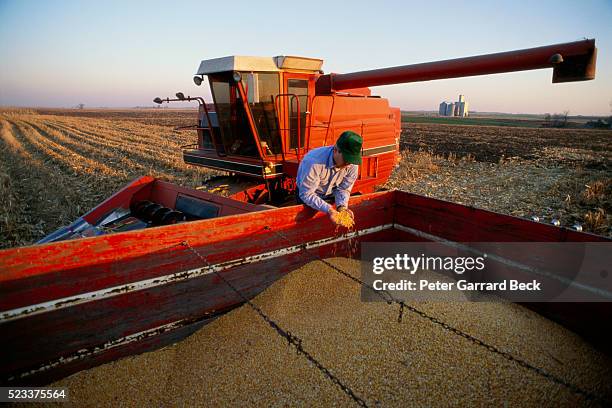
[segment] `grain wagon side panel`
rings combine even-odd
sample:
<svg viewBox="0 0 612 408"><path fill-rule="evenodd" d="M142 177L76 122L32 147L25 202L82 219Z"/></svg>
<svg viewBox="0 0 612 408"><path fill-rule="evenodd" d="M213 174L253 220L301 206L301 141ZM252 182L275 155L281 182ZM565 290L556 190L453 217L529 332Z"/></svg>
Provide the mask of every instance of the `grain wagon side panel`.
<svg viewBox="0 0 612 408"><path fill-rule="evenodd" d="M593 242L608 241L604 237L570 230L493 212L404 192L397 192L397 200L396 223L414 230L456 242Z"/></svg>
<svg viewBox="0 0 612 408"><path fill-rule="evenodd" d="M412 242L432 241L471 242L611 242L608 238L592 234L580 232L497 213L403 192L396 192L395 241ZM612 317L612 308L610 302L571 302L567 303L555 302L527 302L522 304L550 319L563 325L584 337L590 342L607 354L612 353L612 335L602 328ZM508 279L519 279L524 272L512 267L492 264L496 268L492 271L500 277ZM571 291L581 295L581 288L572 287ZM584 282L590 284L601 277L589 277L591 282ZM526 264L532 265L533 261Z"/></svg>

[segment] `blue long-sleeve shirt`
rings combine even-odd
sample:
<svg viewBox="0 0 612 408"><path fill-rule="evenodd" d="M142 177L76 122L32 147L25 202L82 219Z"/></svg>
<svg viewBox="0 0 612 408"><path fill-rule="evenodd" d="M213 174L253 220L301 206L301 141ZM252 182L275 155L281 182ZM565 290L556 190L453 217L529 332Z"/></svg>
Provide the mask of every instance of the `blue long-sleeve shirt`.
<svg viewBox="0 0 612 408"><path fill-rule="evenodd" d="M321 198L333 195L335 199L336 208L342 206L347 207L352 188L358 176L358 165L350 164L342 168L337 168L334 166L333 153L334 146L327 146L314 149L308 152L303 158L299 166L297 176L297 185L300 199L307 205L317 210L327 213L333 207Z"/></svg>

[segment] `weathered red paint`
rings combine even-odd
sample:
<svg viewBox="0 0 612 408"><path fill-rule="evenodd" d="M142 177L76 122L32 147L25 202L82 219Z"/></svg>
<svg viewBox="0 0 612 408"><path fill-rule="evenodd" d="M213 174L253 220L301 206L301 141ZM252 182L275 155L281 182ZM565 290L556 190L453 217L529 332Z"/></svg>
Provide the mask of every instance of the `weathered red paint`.
<svg viewBox="0 0 612 408"><path fill-rule="evenodd" d="M82 217L91 224L94 224L100 220L111 209L122 207L129 208L130 201L134 196L138 197L148 195L152 186L155 181L155 178L148 176L144 176L135 180L97 206Z"/></svg>

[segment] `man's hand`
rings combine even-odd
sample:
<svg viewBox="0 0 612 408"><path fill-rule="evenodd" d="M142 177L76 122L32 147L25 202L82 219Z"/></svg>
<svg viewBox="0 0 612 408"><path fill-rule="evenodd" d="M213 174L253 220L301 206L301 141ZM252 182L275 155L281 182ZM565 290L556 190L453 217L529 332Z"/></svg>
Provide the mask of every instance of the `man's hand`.
<svg viewBox="0 0 612 408"><path fill-rule="evenodd" d="M328 213L331 220L334 224L345 227L350 228L354 227L354 216L353 212L344 207L340 206L337 210L330 208L329 213ZM349 222L346 218L339 215L345 215L348 214L350 218Z"/></svg>
<svg viewBox="0 0 612 408"><path fill-rule="evenodd" d="M334 224L338 224L337 215L338 217L338 210L337 212L334 208L330 208L328 214L330 218L330 219Z"/></svg>
<svg viewBox="0 0 612 408"><path fill-rule="evenodd" d="M354 220L354 214L351 210L346 207L342 206L339 206L341 207L338 207L338 211L347 211L350 215L353 220Z"/></svg>

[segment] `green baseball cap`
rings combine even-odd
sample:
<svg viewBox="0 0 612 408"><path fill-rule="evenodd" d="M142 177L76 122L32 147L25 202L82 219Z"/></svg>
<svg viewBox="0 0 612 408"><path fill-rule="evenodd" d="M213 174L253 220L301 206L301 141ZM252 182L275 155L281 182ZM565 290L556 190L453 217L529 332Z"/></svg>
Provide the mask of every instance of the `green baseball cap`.
<svg viewBox="0 0 612 408"><path fill-rule="evenodd" d="M339 137L336 144L341 152L345 162L358 165L362 164L362 157L361 153L362 145L363 141L361 136L356 133L352 131L344 131Z"/></svg>

